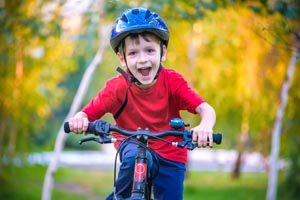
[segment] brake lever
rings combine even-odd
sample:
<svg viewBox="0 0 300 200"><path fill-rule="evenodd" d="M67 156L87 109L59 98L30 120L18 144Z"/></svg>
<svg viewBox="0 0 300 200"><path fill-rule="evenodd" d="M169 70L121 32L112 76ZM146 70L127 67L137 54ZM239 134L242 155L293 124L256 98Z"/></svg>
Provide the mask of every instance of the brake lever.
<svg viewBox="0 0 300 200"><path fill-rule="evenodd" d="M92 141L94 141L100 143L100 142L99 138L95 137L86 137L88 138L84 138L79 141L79 143L80 145L85 142Z"/></svg>
<svg viewBox="0 0 300 200"><path fill-rule="evenodd" d="M81 140L79 142L80 145L85 142L92 141L94 141L101 144L112 143L116 142L118 140L115 138L99 137L86 137L88 138L84 138Z"/></svg>
<svg viewBox="0 0 300 200"><path fill-rule="evenodd" d="M197 146L198 148L198 144L197 143L193 143L192 140L192 139L193 138L189 137L189 133L191 133L187 130L184 130L183 139L183 141L179 142L177 142L173 143L173 145L178 147L180 148L184 148L185 146L188 150L192 150L196 148Z"/></svg>

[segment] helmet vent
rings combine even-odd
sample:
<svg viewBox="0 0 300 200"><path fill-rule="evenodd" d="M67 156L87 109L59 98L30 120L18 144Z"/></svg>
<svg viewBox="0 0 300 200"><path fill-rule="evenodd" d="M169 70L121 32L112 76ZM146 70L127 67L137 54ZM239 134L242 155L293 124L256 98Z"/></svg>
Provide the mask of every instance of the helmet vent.
<svg viewBox="0 0 300 200"><path fill-rule="evenodd" d="M145 19L147 19L152 15L150 11L151 10L147 10L145 14Z"/></svg>
<svg viewBox="0 0 300 200"><path fill-rule="evenodd" d="M121 18L122 21L127 22L128 22L128 19L126 15L124 13Z"/></svg>
<svg viewBox="0 0 300 200"><path fill-rule="evenodd" d="M132 12L132 14L136 14L135 15L139 14L139 9L133 9Z"/></svg>

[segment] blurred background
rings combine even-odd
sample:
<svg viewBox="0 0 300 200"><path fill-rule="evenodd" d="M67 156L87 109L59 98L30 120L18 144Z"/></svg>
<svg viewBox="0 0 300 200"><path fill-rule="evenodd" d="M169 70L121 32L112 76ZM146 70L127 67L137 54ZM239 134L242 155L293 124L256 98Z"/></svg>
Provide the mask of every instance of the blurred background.
<svg viewBox="0 0 300 200"><path fill-rule="evenodd" d="M60 128L69 112L75 95L83 96L76 111L88 102L102 88L106 80L118 74L115 69L119 64L113 51L109 45L109 31L114 21L127 8L142 6L158 13L165 21L169 28L171 37L168 48L167 61L162 64L181 73L191 86L214 107L217 113L217 120L215 131L223 133L223 143L212 150L201 149L191 152L185 190L185 199L233 199L265 199L271 187L270 179L272 166L279 166L275 177L276 199L295 199L300 196L300 90L299 51L300 29L300 0L262 0L258 1L210 0L143 0L128 1L112 0L0 0L0 199L41 199L44 179L59 133ZM78 145L78 140L83 136L69 135L62 143L63 155L54 178L54 186L51 199L102 199L113 189L112 164L104 167L102 164L113 157L110 150L95 144ZM86 92L77 92L86 70L94 65L95 69L89 79ZM199 123L198 118L183 111L183 119L193 125ZM71 152L76 155L71 163L66 163L69 157L64 152ZM279 156L277 162L271 159L272 153ZM105 119L113 123L113 117L108 115ZM88 161L81 159L91 157ZM98 156L92 157L96 151Z"/></svg>

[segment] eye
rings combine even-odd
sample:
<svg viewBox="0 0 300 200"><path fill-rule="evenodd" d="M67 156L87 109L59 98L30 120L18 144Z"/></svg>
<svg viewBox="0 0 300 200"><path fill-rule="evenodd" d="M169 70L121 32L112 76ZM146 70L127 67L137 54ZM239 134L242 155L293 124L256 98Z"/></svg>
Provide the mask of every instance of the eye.
<svg viewBox="0 0 300 200"><path fill-rule="evenodd" d="M155 50L151 48L150 48L146 50L148 51L146 52L151 53L155 51Z"/></svg>
<svg viewBox="0 0 300 200"><path fill-rule="evenodd" d="M136 51L132 51L128 52L129 57L130 56L132 56L136 55Z"/></svg>

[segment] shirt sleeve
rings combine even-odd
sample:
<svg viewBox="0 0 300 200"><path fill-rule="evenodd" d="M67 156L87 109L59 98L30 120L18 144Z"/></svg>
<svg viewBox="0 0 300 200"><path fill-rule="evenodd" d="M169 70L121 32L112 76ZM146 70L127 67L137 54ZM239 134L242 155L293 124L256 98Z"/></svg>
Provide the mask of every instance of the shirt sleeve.
<svg viewBox="0 0 300 200"><path fill-rule="evenodd" d="M206 101L193 89L189 86L187 82L183 77L183 76L178 73L174 71L170 75L170 82L172 90L173 95L176 100L180 110L186 110L192 113L196 114L196 113L195 109L202 103Z"/></svg>
<svg viewBox="0 0 300 200"><path fill-rule="evenodd" d="M109 113L115 113L118 108L119 104L120 106L121 97L125 95L126 85L124 89L121 83L123 82L119 80L122 78L120 77L116 77L106 82L105 86L101 89L97 95L93 98L90 101L90 102L81 110L87 114L89 121L93 121L101 118L104 114Z"/></svg>

